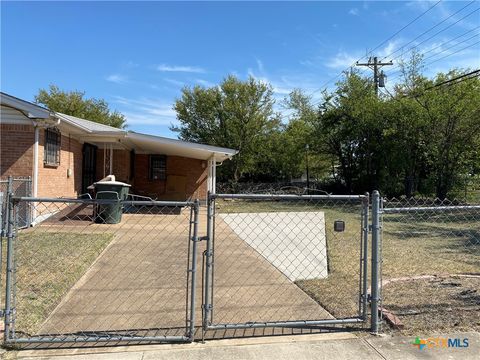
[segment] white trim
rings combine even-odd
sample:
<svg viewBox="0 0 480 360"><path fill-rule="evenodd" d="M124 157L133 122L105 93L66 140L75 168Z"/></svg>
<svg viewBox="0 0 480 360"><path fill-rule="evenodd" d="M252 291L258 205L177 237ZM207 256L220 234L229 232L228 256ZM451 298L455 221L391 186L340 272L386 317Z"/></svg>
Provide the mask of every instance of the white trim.
<svg viewBox="0 0 480 360"><path fill-rule="evenodd" d="M5 106L14 108L20 110L27 117L33 119L49 119L51 114L49 110L29 102L12 96L2 92L0 92L0 103Z"/></svg>
<svg viewBox="0 0 480 360"><path fill-rule="evenodd" d="M213 153L217 153L223 155L228 158L230 158L238 153L238 151L233 149L226 148L196 143L181 140L162 137L158 136L139 133L130 131L126 134L126 138L136 139L140 141L145 140L155 141L161 144L167 144L179 146L187 148L194 150L200 150L207 151Z"/></svg>

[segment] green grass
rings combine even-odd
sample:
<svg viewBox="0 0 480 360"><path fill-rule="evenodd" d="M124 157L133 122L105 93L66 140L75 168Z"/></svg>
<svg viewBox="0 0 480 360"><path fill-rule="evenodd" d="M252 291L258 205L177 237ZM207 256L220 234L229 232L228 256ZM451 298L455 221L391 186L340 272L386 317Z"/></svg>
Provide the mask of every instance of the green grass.
<svg viewBox="0 0 480 360"><path fill-rule="evenodd" d="M437 215L423 213L399 215L384 215L382 252L383 256L383 279L424 275L480 273L480 214L476 213L457 212ZM238 201L217 201L217 212L325 211L329 269L328 279L299 280L296 284L337 318L355 315L358 308L360 245L360 208L356 206L346 206L339 203L335 204L271 202ZM390 306L409 306L413 308L429 302L432 291L414 291L418 284L408 281L404 287L411 287L409 291L403 290L396 293L391 291L393 284L384 295L384 303ZM406 324L406 332L428 329L427 317ZM478 329L479 325L472 317L458 315L463 321L461 329ZM346 221L346 231L342 233L333 232L333 222L336 218ZM443 330L454 330L447 319L444 324L440 319L436 324ZM448 295L438 293L448 303ZM451 306L455 306L457 300L450 298ZM370 272L370 246L368 267Z"/></svg>
<svg viewBox="0 0 480 360"><path fill-rule="evenodd" d="M65 232L47 232L40 227L20 231L15 243L15 267L16 301L14 305L16 309L16 331L28 334L35 334L49 315L55 308L73 285L77 282L113 238L113 234L100 234Z"/></svg>

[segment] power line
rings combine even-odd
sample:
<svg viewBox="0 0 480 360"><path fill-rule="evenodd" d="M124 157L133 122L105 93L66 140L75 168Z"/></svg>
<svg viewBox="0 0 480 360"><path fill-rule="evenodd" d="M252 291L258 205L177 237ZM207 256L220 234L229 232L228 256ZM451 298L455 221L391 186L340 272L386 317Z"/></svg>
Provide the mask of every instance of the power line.
<svg viewBox="0 0 480 360"><path fill-rule="evenodd" d="M476 12L480 10L480 8L477 8L477 9L471 12L462 18L453 23L439 31L434 34L428 38L417 44L414 46L417 48L421 45L425 43L427 41L433 38L439 34L455 25L459 22L463 20L471 15ZM407 50L405 51L403 51L398 57L397 55L397 59L404 55L408 50Z"/></svg>
<svg viewBox="0 0 480 360"><path fill-rule="evenodd" d="M442 53L466 42L474 38L476 38L480 35L476 34L466 39L453 45L427 57L426 57L423 59L424 61L436 56ZM422 54L425 55L425 54L426 53Z"/></svg>
<svg viewBox="0 0 480 360"><path fill-rule="evenodd" d="M390 54L382 58L380 61L396 53L442 24L477 1L473 0L440 22L425 31L403 46ZM384 41L375 47L372 51L374 51L392 39L409 26L414 23L438 5L442 1L440 0L433 5L400 29ZM337 75L328 80L318 88L306 95L309 97L317 92L322 90L331 82L341 77L343 73L354 66L359 61L366 56L362 56L358 60L348 67L344 69ZM480 8L477 8L452 24L439 31L427 39L416 45L417 46L424 43L446 30L450 28L479 10ZM478 26L477 28L470 30L463 34L453 39L450 39L449 42L461 37L479 28ZM312 103L312 106L316 106L322 102L321 99ZM294 114L295 110L291 113L283 116L279 119L283 119ZM456 53L456 52L443 57L445 58ZM442 59L438 59L430 63L430 64L437 61ZM467 47L458 51L462 51L469 47ZM452 46L453 47L458 45L458 43ZM393 74L400 72L401 71L397 71ZM405 52L400 55L401 57ZM470 46L477 45L474 44Z"/></svg>
<svg viewBox="0 0 480 360"><path fill-rule="evenodd" d="M478 69L468 73L460 75L454 78L443 81L425 89L425 90L429 90L437 87L451 83L457 83L462 82L469 79L477 77L480 75L480 69ZM465 79L466 80L462 80L460 79ZM460 80L462 81L456 81Z"/></svg>
<svg viewBox="0 0 480 360"><path fill-rule="evenodd" d="M372 53L383 45L385 44L409 26L422 17L427 13L437 6L442 0L439 0L439 1L422 13L406 25L396 32L391 36L372 50L371 51Z"/></svg>
<svg viewBox="0 0 480 360"><path fill-rule="evenodd" d="M440 0L423 12L400 29L392 35L387 39L375 47L371 52L376 50L396 36L401 32L421 18L429 12L439 4L443 0ZM349 70L348 69L352 67L366 56L362 56L348 67L342 70L339 74L332 78L310 93L306 96L310 96L319 91L323 90L326 85L339 78L344 72Z"/></svg>
<svg viewBox="0 0 480 360"><path fill-rule="evenodd" d="M469 45L455 52L434 60L427 64L425 65L427 66L431 64L441 60L447 57L451 56L469 48L474 46L478 44L480 44L480 40L475 43Z"/></svg>
<svg viewBox="0 0 480 360"><path fill-rule="evenodd" d="M441 57L434 60L424 65L425 67L431 64L441 60L459 53L460 52L465 50L478 44L480 41L476 41L478 42L473 43L458 50ZM424 60L430 59L438 55L459 45L475 37L477 37L477 35L475 35L461 42L455 44L449 47L438 53L437 53L425 58ZM401 70L396 70L390 74L391 79L395 79L400 77L401 75Z"/></svg>
<svg viewBox="0 0 480 360"><path fill-rule="evenodd" d="M470 33L479 29L480 29L480 26L477 26L477 27L470 30L454 38L449 39L449 40L444 42L433 48L429 49L429 50L424 52L423 55L425 55L447 44L464 36ZM476 34L477 37L480 34Z"/></svg>
<svg viewBox="0 0 480 360"><path fill-rule="evenodd" d="M400 51L407 46L411 44L424 35L428 33L448 20L459 13L466 8L476 2L475 0L472 1L460 9L432 27L428 29L400 48L382 58L382 60L386 58L388 58ZM477 9L470 13L466 16L459 20L463 20L466 17L470 16L473 13L479 10L480 9Z"/></svg>

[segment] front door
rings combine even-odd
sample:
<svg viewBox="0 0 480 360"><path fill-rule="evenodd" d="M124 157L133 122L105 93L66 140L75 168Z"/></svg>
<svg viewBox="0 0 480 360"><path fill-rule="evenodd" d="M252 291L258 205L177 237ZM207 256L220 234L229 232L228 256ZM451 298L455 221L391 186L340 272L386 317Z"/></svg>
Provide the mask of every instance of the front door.
<svg viewBox="0 0 480 360"><path fill-rule="evenodd" d="M96 162L97 146L91 144L85 143L83 147L83 151L82 174L82 193L88 193L87 187L91 185L95 182L96 178Z"/></svg>

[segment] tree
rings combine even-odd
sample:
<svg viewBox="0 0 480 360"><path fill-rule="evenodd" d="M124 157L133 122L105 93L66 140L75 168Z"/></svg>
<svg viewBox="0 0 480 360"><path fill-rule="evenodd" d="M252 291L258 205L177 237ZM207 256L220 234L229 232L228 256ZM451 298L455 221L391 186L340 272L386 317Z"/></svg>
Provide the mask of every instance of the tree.
<svg viewBox="0 0 480 360"><path fill-rule="evenodd" d="M333 93L324 92L324 100L315 127L315 137L317 141L319 150L335 158L334 175L343 182L348 192L359 192L379 188L382 181L383 174L384 156L380 147L383 134L384 120L381 115L382 105L375 94L374 87L370 79L361 77L358 72L353 70L346 73L344 79L337 83L337 88Z"/></svg>
<svg viewBox="0 0 480 360"><path fill-rule="evenodd" d="M173 126L170 130L178 132L180 139L218 146L233 148L240 151L233 159L222 166L220 176L225 179L232 178L236 183L244 174L253 173L259 169L258 164L262 161L265 147L269 143L268 138L278 130L281 124L273 111L274 100L272 87L251 77L247 81L242 81L233 76L229 76L218 86L207 88L197 86L190 88L186 87L182 89L182 96L175 101L174 109L177 113L177 118L180 122L180 126Z"/></svg>
<svg viewBox="0 0 480 360"><path fill-rule="evenodd" d="M102 99L89 98L91 99L84 98L86 92L74 91L67 92L60 89L55 85L50 85L48 90L40 89L38 93L35 97L35 102L44 105L50 110L82 118L103 124L119 128L126 128L126 119L124 115L117 111L111 111L106 101Z"/></svg>

